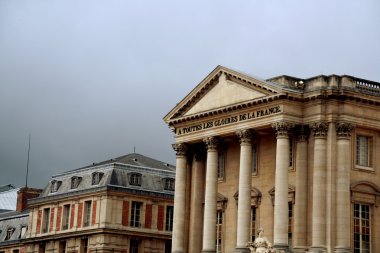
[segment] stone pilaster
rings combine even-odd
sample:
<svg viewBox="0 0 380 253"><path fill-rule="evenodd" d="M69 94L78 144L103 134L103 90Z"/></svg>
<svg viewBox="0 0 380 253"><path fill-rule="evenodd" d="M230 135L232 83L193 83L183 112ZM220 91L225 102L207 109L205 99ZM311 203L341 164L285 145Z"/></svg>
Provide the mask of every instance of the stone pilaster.
<svg viewBox="0 0 380 253"><path fill-rule="evenodd" d="M186 192L186 181L187 159L187 145L183 143L176 143L178 144L173 144L173 148L176 152L176 170L175 191L174 210L173 225L172 248L172 253L181 253L185 252L185 246L184 242L185 228Z"/></svg>
<svg viewBox="0 0 380 253"><path fill-rule="evenodd" d="M237 241L236 252L245 252L249 253L251 251L246 247L246 243L250 241L250 232L251 192L251 181L252 159L252 141L253 135L251 130L241 130L236 133L240 141L241 150L240 153L239 187L238 209L237 226Z"/></svg>
<svg viewBox="0 0 380 253"><path fill-rule="evenodd" d="M313 173L313 184L312 188L313 192L312 215L312 243L311 252L326 252L326 155L328 126L327 122L322 121L311 124L310 127L313 131L314 139L314 150Z"/></svg>
<svg viewBox="0 0 380 253"><path fill-rule="evenodd" d="M202 248L202 234L201 232L203 228L203 206L204 186L205 180L204 176L205 168L205 155L206 151L200 147L196 147L195 154L193 158L192 167L191 184L190 221L197 221L195 222L190 222L189 252L201 252Z"/></svg>
<svg viewBox="0 0 380 253"><path fill-rule="evenodd" d="M216 223L217 201L217 184L218 154L218 150L217 150L219 142L216 137L210 137L203 139L206 145L207 151L206 178L205 201L204 212L203 235L203 243L202 252L211 252L215 253L216 249Z"/></svg>
<svg viewBox="0 0 380 253"><path fill-rule="evenodd" d="M276 149L276 161L275 184L275 192L274 215L274 247L287 251L289 247L288 243L288 184L289 152L289 148L290 146L288 133L293 127L293 125L287 122L277 122L272 124L272 128L276 131L277 138Z"/></svg>
<svg viewBox="0 0 380 253"><path fill-rule="evenodd" d="M296 192L295 196L294 217L293 247L294 251L304 252L307 247L307 213L308 209L307 204L307 179L308 163L307 150L308 144L309 130L308 126L303 125L299 125L295 127L296 133Z"/></svg>
<svg viewBox="0 0 380 253"><path fill-rule="evenodd" d="M339 122L336 124L337 140L337 164L336 189L336 235L335 252L343 253L347 253L351 252L350 245L350 183L350 170L351 166L350 151L350 140L351 132L355 125L347 122Z"/></svg>

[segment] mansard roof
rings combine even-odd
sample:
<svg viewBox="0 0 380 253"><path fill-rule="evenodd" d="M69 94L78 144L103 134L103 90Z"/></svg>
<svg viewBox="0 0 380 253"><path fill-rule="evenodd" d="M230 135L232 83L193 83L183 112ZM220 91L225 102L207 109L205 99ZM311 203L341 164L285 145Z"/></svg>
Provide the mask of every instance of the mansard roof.
<svg viewBox="0 0 380 253"><path fill-rule="evenodd" d="M42 201L49 201L58 198L64 198L69 196L85 194L92 192L96 192L110 189L129 192L136 194L154 196L173 197L173 191L165 190L165 179L170 178L175 179L175 166L145 156L134 153L97 163L77 169L61 173L53 176L51 181L47 184L40 197L30 200L29 204L39 203ZM141 175L141 185L133 185L129 179L133 173ZM94 182L94 176L97 172L99 182ZM73 189L72 182L75 178L76 183Z"/></svg>
<svg viewBox="0 0 380 253"><path fill-rule="evenodd" d="M25 211L20 213L20 212L13 211L5 213L0 214L0 246L5 246L9 244L13 244L20 240L20 239L24 239L26 237L26 233L22 234L22 229L24 226L26 232L28 224L29 213L29 209ZM11 238L7 238L7 234L10 229L11 234Z"/></svg>

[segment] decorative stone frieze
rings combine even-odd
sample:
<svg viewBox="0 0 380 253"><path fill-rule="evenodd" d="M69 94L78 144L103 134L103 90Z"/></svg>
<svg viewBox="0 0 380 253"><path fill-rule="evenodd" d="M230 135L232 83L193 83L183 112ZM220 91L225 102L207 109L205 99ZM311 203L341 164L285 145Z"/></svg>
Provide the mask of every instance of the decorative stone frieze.
<svg viewBox="0 0 380 253"><path fill-rule="evenodd" d="M203 140L206 145L207 150L210 151L216 151L218 148L219 143L219 139L217 137L211 136L212 137L207 137Z"/></svg>
<svg viewBox="0 0 380 253"><path fill-rule="evenodd" d="M310 133L309 127L306 125L297 125L295 128L296 138L297 142L302 142L307 141L308 138Z"/></svg>
<svg viewBox="0 0 380 253"><path fill-rule="evenodd" d="M245 130L240 130L236 132L236 134L238 137L241 144L246 143L251 143L254 135L253 131L249 129L243 129Z"/></svg>
<svg viewBox="0 0 380 253"><path fill-rule="evenodd" d="M272 123L272 127L276 132L277 139L278 138L288 138L289 131L294 127L294 124L293 124L289 122L282 121L278 122Z"/></svg>
<svg viewBox="0 0 380 253"><path fill-rule="evenodd" d="M172 146L176 153L176 156L186 156L188 151L188 148L186 144L184 143L174 143L176 144L172 144Z"/></svg>
<svg viewBox="0 0 380 253"><path fill-rule="evenodd" d="M327 138L328 128L328 123L324 121L319 121L321 122L317 122L310 124L310 128L313 130L313 134L315 138Z"/></svg>
<svg viewBox="0 0 380 253"><path fill-rule="evenodd" d="M354 127L354 124L347 122L338 122L336 123L336 127L337 137L340 138L349 138Z"/></svg>

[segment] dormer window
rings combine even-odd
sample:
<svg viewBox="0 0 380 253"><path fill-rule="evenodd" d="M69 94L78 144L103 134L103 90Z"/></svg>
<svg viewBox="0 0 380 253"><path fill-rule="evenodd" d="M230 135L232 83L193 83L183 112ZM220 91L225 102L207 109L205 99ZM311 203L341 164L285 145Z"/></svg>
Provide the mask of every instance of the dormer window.
<svg viewBox="0 0 380 253"><path fill-rule="evenodd" d="M10 240L11 237L15 229L16 228L11 227L13 228L8 228L7 233L5 239L6 240Z"/></svg>
<svg viewBox="0 0 380 253"><path fill-rule="evenodd" d="M71 189L76 189L79 185L82 179L82 177L74 176L71 178Z"/></svg>
<svg viewBox="0 0 380 253"><path fill-rule="evenodd" d="M175 180L172 178L165 178L164 181L164 188L165 190L174 191L175 185Z"/></svg>
<svg viewBox="0 0 380 253"><path fill-rule="evenodd" d="M141 186L141 174L137 173L132 173L130 176L130 177L129 181L130 185L139 186Z"/></svg>
<svg viewBox="0 0 380 253"><path fill-rule="evenodd" d="M62 181L53 180L52 182L51 180L51 193L57 192L62 183Z"/></svg>
<svg viewBox="0 0 380 253"><path fill-rule="evenodd" d="M27 231L27 226L21 226L21 229L20 238L23 238L25 235Z"/></svg>
<svg viewBox="0 0 380 253"><path fill-rule="evenodd" d="M94 172L92 175L92 185L96 185L99 184L99 183L102 178L104 173L98 172Z"/></svg>

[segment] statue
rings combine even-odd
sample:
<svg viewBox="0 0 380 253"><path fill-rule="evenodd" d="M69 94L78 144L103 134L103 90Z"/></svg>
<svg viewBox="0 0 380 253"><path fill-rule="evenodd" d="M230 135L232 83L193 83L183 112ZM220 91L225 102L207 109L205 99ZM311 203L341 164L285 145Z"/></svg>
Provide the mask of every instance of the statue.
<svg viewBox="0 0 380 253"><path fill-rule="evenodd" d="M254 242L248 242L247 245L252 253L286 253L284 252L286 251L273 249L272 244L264 237L263 236L264 230L263 228L259 228L258 231L258 235Z"/></svg>

